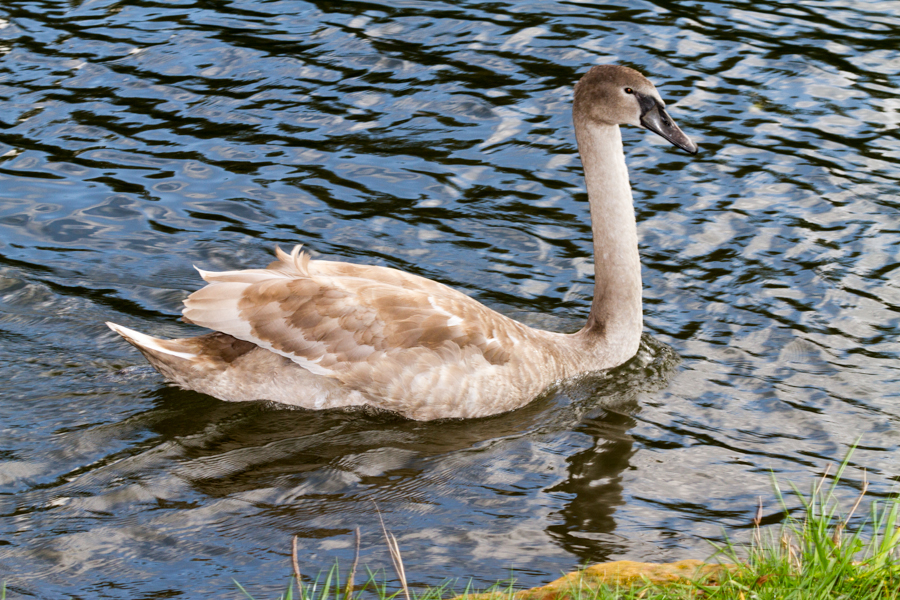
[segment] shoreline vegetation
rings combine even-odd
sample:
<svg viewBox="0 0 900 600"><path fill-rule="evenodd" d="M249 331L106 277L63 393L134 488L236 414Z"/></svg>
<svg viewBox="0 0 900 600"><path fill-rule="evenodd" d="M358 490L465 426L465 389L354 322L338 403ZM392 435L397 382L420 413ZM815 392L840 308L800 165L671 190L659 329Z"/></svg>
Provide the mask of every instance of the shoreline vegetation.
<svg viewBox="0 0 900 600"><path fill-rule="evenodd" d="M884 500L871 500L867 517L858 510L869 486L864 472L858 498L845 514L835 494L853 453L852 447L832 476L829 467L807 495L791 485L790 493L802 503L802 515L797 519L773 476L775 494L785 516L780 525L762 528L762 498L754 520L750 543L738 546L727 539L722 545L713 543L714 553L707 561L687 560L665 564L619 561L597 564L568 574L542 587L516 590L515 581L498 583L486 590L473 590L471 582L459 593L450 582L423 589L409 589L398 541L381 523L390 554L400 589L390 590L385 577L367 570L367 580L359 586L355 583L359 551L359 529L356 533L356 559L343 576L338 564L312 581L303 581L297 557L297 537L293 541L292 554L293 576L278 600L474 600L605 600L609 599L664 600L699 599L745 600L844 599L851 600L900 599L900 498L896 495ZM234 582L247 598L255 599L240 583Z"/></svg>

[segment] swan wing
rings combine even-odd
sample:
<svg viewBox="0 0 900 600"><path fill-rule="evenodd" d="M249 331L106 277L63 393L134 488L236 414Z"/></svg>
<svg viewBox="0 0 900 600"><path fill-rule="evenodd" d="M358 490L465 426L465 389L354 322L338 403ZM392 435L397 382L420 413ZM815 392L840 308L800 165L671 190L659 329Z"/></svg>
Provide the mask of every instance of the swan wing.
<svg viewBox="0 0 900 600"><path fill-rule="evenodd" d="M290 255L277 248L277 260L264 269L200 273L209 284L185 299L184 317L191 322L251 342L288 358L312 372L347 382L390 382L391 372L465 366L462 370L506 364L510 359L510 346L527 334L527 327L501 315L448 286L386 267L370 267L327 261L311 261L298 245Z"/></svg>

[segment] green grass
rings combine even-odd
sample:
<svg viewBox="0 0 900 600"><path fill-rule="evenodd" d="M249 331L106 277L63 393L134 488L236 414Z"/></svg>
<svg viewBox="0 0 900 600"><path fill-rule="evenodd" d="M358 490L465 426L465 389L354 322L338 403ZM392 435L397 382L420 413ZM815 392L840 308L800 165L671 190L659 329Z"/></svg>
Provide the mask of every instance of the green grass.
<svg viewBox="0 0 900 600"><path fill-rule="evenodd" d="M493 600L550 600L554 598L573 600L605 600L609 599L672 600L707 598L727 600L793 600L844 599L851 600L900 599L900 498L870 502L867 517L855 517L868 488L864 473L859 499L844 513L835 494L852 456L852 448L832 477L827 471L807 495L791 485L791 492L802 504L801 517L795 517L782 491L775 481L775 494L785 514L785 520L778 527L760 529L761 505L756 517L752 540L746 545L737 545L729 541L718 547L710 562L732 564L717 577L703 581L683 581L659 586L646 581L625 588L598 584L587 577L574 579L551 595L515 589L512 584L499 584L484 592ZM279 600L395 600L439 600L456 596L473 599L476 594L470 587L456 594L448 583L419 590L409 590L399 549L393 535L383 530L401 588L390 590L383 574L381 583L370 570L365 585L355 587L356 560L342 583L339 566L335 566L311 583L302 583L296 559L297 550L294 538L294 575ZM357 559L359 547L359 533L357 529ZM254 598L238 584L248 598Z"/></svg>
<svg viewBox="0 0 900 600"><path fill-rule="evenodd" d="M758 512L753 540L746 552L747 560L741 562L739 549L730 544L720 549L718 554L739 565L739 571L721 586L731 588L739 593L703 589L709 597L775 599L837 598L860 599L900 598L900 500L896 496L886 501L871 501L867 518L850 523L868 489L864 471L860 494L848 512L843 514L835 493L848 465L853 449L851 449L828 484L828 471L807 496L791 485L792 492L802 503L802 519L793 517L781 489L775 481L775 493L787 518L776 531L761 531Z"/></svg>

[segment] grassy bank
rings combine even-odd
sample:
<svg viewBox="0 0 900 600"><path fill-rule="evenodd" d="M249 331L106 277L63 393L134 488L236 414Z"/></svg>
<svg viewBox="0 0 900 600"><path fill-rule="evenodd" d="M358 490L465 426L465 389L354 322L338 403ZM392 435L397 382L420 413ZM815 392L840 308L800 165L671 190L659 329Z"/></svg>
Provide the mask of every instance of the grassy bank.
<svg viewBox="0 0 900 600"><path fill-rule="evenodd" d="M775 493L786 517L778 527L760 528L762 509L758 510L751 542L742 546L728 542L718 547L707 565L694 560L666 565L621 562L598 565L567 575L544 587L518 591L509 583L478 592L469 587L456 591L449 583L416 591L408 588L400 550L392 534L384 530L400 587L392 590L369 571L364 584L356 585L356 562L342 574L337 565L313 582L301 582L294 538L294 576L279 600L354 600L361 598L376 600L436 600L455 597L461 600L582 600L637 599L646 600L707 598L744 600L845 598L855 600L900 599L900 499L869 502L867 518L861 510L868 486L863 475L860 495L850 507L841 507L835 493L851 458L852 450L832 475L828 471L806 495L792 486L788 496L796 496L803 505L800 517L793 516L783 491L775 484ZM238 584L248 598L254 597Z"/></svg>

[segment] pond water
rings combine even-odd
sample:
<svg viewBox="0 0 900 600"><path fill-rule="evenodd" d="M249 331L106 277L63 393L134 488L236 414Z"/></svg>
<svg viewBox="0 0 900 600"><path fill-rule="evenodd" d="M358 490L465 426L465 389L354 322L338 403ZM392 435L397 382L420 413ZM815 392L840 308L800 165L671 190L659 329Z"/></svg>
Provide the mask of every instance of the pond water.
<svg viewBox="0 0 900 600"><path fill-rule="evenodd" d="M513 575L523 585L537 585L583 563L622 558L658 561L707 557L712 539L745 533L762 495L767 523L778 522L770 474L804 488L859 437L844 495L852 497L866 467L875 497L888 494L900 477L900 98L900 3L844 0L771 1L343 2L284 0L4 0L0 8L0 522L0 574L14 597L59 598L239 597L234 578L260 597L274 597L288 581L290 539L298 534L304 575L353 560L353 528L363 530L361 562L375 569L389 566L376 507L399 542L412 583L472 577L479 587ZM533 325L572 332L586 319L593 287L587 202L570 118L571 86L594 63L634 65L655 82L676 121L702 148L693 158L646 131L623 129L639 221L645 293L645 341L639 356L623 368L550 391L518 412L470 422L418 423L387 416L294 410L262 403L230 404L170 386L104 324L106 320L169 338L198 332L178 320L182 300L202 283L192 265L212 270L258 267L269 262L274 247L303 243L316 256L400 268L455 286L497 310Z"/></svg>

